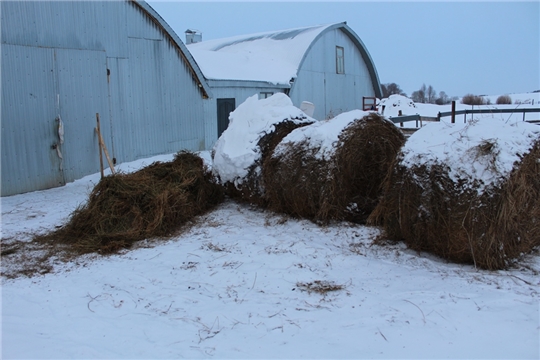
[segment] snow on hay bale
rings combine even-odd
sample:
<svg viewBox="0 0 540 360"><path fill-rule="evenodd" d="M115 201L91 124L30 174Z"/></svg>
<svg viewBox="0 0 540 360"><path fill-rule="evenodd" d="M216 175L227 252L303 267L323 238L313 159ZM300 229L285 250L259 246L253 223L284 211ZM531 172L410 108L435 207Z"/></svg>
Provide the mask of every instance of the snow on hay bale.
<svg viewBox="0 0 540 360"><path fill-rule="evenodd" d="M382 225L390 239L402 240L412 249L431 252L451 261L474 264L478 267L492 270L505 268L523 253L529 252L536 246L540 245L540 127L523 122L511 124L495 119L482 119L463 124L431 123L412 135L402 150L385 183L384 195L380 203L369 219L370 223Z"/></svg>
<svg viewBox="0 0 540 360"><path fill-rule="evenodd" d="M272 152L274 147L289 133L296 128L310 124L316 121L294 106L288 96L282 93L278 93L268 98L259 100L257 94L249 98L230 114L228 127L219 138L213 149L213 171L230 196L239 198L253 204L264 206L264 186L262 182L262 164L265 158Z"/></svg>
<svg viewBox="0 0 540 360"><path fill-rule="evenodd" d="M403 115L414 115L419 113L419 110L413 100L403 95L393 94L388 97L381 100L378 106L379 109L381 109L383 115L387 117L393 117Z"/></svg>
<svg viewBox="0 0 540 360"><path fill-rule="evenodd" d="M363 223L378 202L382 183L399 150L405 142L404 136L393 124L376 113L354 110L340 115L332 119L315 123L292 131L275 149L273 155L264 162L264 180L269 209L322 223L326 223L332 220L346 220Z"/></svg>
<svg viewBox="0 0 540 360"><path fill-rule="evenodd" d="M87 253L91 252L110 253L129 247L136 241L156 237L168 237L195 217L214 207L223 200L223 192L204 163L202 158L195 154L185 151L176 154L172 162L156 162L136 172L127 174L119 173L102 178L90 193L88 202L75 210L66 224L54 232L34 238L39 241L57 244L69 245L69 249L77 253Z"/></svg>

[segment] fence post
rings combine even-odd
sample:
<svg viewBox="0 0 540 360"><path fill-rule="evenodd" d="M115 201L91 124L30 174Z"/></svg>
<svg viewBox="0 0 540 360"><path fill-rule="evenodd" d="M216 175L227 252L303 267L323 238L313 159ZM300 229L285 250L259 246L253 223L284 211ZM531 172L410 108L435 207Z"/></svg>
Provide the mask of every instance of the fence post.
<svg viewBox="0 0 540 360"><path fill-rule="evenodd" d="M452 102L452 108L451 112L452 110L451 119L451 123L455 123L455 118L456 106L455 108L456 104L454 99Z"/></svg>

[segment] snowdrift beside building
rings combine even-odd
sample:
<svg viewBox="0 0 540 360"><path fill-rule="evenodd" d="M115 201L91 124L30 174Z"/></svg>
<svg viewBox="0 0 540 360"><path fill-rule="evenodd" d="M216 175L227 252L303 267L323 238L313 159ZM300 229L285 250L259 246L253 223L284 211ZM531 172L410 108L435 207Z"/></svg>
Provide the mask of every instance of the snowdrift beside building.
<svg viewBox="0 0 540 360"><path fill-rule="evenodd" d="M230 114L228 127L219 138L213 149L213 170L221 184L225 186L229 195L255 204L264 205L264 188L262 184L262 163L281 139L296 128L308 125L316 121L294 106L288 96L282 93L278 93L268 98L259 100L257 94L249 98Z"/></svg>

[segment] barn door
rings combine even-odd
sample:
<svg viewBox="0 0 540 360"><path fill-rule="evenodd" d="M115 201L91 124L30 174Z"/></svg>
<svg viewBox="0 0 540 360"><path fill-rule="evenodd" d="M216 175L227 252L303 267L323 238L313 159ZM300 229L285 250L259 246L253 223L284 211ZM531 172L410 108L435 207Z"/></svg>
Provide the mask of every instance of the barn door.
<svg viewBox="0 0 540 360"><path fill-rule="evenodd" d="M59 142L57 117L59 113L55 75L54 52L50 49L37 47L2 44L1 49L2 57L1 64L2 70L1 125L1 195L4 196L65 185L62 167L62 160L58 154L57 149Z"/></svg>
<svg viewBox="0 0 540 360"><path fill-rule="evenodd" d="M65 181L69 182L99 171L99 147L97 137L95 133L96 121L96 114L100 113L100 120L102 136L112 158L114 156L112 142L108 96L107 77L106 73L107 67L106 55L104 51L100 51L73 49L54 49L57 72L59 101L59 109L64 125L64 142L61 149L63 156L63 169Z"/></svg>
<svg viewBox="0 0 540 360"><path fill-rule="evenodd" d="M217 109L218 131L218 139L227 128L229 123L229 116L231 112L235 110L235 98L223 98L221 99L217 99Z"/></svg>

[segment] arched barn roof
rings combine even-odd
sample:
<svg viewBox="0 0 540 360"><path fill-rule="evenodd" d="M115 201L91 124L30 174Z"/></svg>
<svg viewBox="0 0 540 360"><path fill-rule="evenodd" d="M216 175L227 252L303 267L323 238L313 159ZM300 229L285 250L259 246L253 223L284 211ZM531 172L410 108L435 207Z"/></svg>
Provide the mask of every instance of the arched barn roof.
<svg viewBox="0 0 540 360"><path fill-rule="evenodd" d="M205 80L203 75L198 65L189 51L179 37L163 18L146 2L141 0L129 0L138 6L156 25L160 27L169 40L177 49L180 55L186 62L191 70L194 81L197 83L202 93L205 98L211 97L211 91Z"/></svg>
<svg viewBox="0 0 540 360"><path fill-rule="evenodd" d="M297 74L314 43L325 33L337 29L342 30L358 48L367 67L377 96L382 96L377 72L371 57L364 44L351 28L345 22L330 24L237 36L233 37L205 41L186 45L208 80L229 80L262 81L278 85L290 86L290 80L297 77Z"/></svg>

